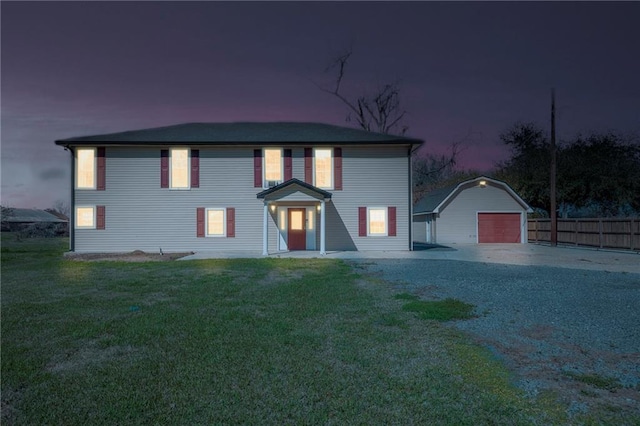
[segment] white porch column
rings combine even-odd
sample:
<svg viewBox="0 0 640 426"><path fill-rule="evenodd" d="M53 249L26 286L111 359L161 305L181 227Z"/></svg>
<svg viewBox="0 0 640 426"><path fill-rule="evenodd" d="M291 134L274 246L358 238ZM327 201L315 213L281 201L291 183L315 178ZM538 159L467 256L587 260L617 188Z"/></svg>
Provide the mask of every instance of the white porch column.
<svg viewBox="0 0 640 426"><path fill-rule="evenodd" d="M326 252L326 247L325 243L326 235L325 227L326 222L325 218L326 214L325 203L325 202L324 198L321 202L321 226L320 249L320 254L325 256Z"/></svg>
<svg viewBox="0 0 640 426"><path fill-rule="evenodd" d="M262 255L265 256L269 255L268 254L268 204L266 200L264 203L263 224L263 251Z"/></svg>

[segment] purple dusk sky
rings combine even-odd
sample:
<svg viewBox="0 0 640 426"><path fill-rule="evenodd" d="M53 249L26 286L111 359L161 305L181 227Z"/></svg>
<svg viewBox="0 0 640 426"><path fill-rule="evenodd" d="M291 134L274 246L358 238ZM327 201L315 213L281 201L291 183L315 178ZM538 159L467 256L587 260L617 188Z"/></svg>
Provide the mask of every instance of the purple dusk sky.
<svg viewBox="0 0 640 426"><path fill-rule="evenodd" d="M345 126L346 108L336 99L318 90L312 82L329 83L329 76L322 73L331 58L351 44L354 54L344 82L345 93L354 96L384 83L399 80L403 105L407 111L408 135L426 140L425 152L444 153L451 142L464 140L466 148L459 165L485 171L509 155L498 135L517 121L532 121L548 128L551 86L557 89L558 137L570 138L581 132L616 130L629 134L640 134L640 3L535 3L327 2L229 3L217 2L1 2L1 129L2 205L48 208L58 199L69 199L69 154L52 142L57 139L198 121L316 121Z"/></svg>

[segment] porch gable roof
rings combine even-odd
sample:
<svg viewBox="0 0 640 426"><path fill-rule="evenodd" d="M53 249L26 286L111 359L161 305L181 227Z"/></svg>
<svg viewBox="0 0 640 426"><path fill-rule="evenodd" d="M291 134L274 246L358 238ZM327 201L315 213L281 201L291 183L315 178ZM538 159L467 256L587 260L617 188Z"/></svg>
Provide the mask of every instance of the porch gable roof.
<svg viewBox="0 0 640 426"><path fill-rule="evenodd" d="M257 199L274 200L274 201L288 196L296 192L301 192L308 196L318 200L330 200L332 195L330 192L324 190L302 181L296 178L293 178L289 180L271 188L264 190L257 194ZM295 190L297 185L299 187L297 191Z"/></svg>

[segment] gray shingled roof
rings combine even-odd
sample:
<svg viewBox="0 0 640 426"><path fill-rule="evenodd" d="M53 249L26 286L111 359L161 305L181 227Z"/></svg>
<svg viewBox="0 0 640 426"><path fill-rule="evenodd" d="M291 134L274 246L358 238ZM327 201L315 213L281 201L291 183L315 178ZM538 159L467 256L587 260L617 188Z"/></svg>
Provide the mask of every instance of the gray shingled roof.
<svg viewBox="0 0 640 426"><path fill-rule="evenodd" d="M429 213L433 212L436 207L449 196L449 194L457 188L458 184L452 185L435 190L428 193L420 200L414 205L414 214L423 213Z"/></svg>
<svg viewBox="0 0 640 426"><path fill-rule="evenodd" d="M293 178L276 186L265 190L257 194L257 199L262 199L266 196L272 193L283 189L291 185L296 184L310 190L315 192L321 195L326 199L330 199L332 195L330 192L323 190L312 185L302 181L296 178Z"/></svg>
<svg viewBox="0 0 640 426"><path fill-rule="evenodd" d="M388 144L421 144L422 140L411 138L365 131L363 130L318 123L286 122L237 122L233 123L189 123L170 126L99 135L68 138L55 141L59 145L114 144L234 144L242 143L253 144L311 143L318 144L326 143L357 144L383 143Z"/></svg>
<svg viewBox="0 0 640 426"><path fill-rule="evenodd" d="M42 210L32 209L27 209L13 208L11 216L10 214L7 218L3 218L6 222L17 223L45 222L53 222L62 223L67 221L59 218L54 215Z"/></svg>

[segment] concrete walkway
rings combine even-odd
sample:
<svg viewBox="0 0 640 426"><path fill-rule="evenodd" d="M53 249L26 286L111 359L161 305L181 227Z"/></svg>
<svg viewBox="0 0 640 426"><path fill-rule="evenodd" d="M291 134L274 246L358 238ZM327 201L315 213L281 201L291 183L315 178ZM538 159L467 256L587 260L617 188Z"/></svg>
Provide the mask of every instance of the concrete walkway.
<svg viewBox="0 0 640 426"><path fill-rule="evenodd" d="M633 252L608 251L560 246L556 247L534 244L473 244L467 245L453 244L447 247L439 246L424 246L417 250L411 251L343 251L327 252L326 256L322 256L316 251L301 251L274 253L267 256L273 258L324 258L347 259L405 259L450 260L505 264L560 267L564 268L618 272L624 272L640 274L640 254ZM229 252L203 251L180 259L184 260L220 258L258 258L265 257L259 252Z"/></svg>

